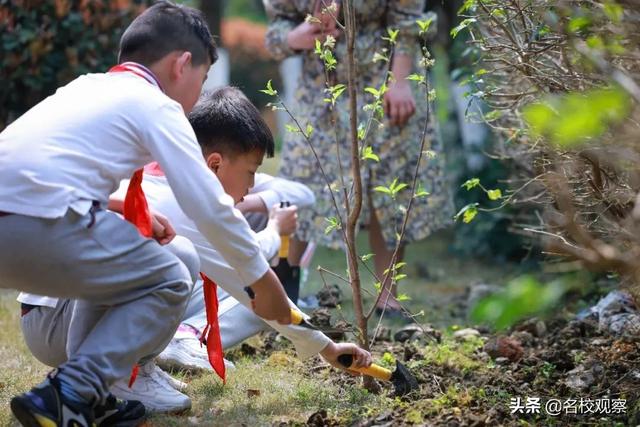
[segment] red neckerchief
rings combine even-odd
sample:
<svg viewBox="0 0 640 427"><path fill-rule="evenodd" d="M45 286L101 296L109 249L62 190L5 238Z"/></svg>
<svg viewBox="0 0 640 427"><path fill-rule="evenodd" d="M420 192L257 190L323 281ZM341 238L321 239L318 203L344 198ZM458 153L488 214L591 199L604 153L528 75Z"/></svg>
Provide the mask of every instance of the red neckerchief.
<svg viewBox="0 0 640 427"><path fill-rule="evenodd" d="M218 317L218 308L217 285L203 273L200 274L204 282L203 288L205 303L207 320L207 324L201 334L200 339L201 343L206 342L206 345L209 361L214 370L226 385L225 369ZM144 166L144 173L154 176L164 176L164 173L157 162L153 162Z"/></svg>
<svg viewBox="0 0 640 427"><path fill-rule="evenodd" d="M226 385L225 368L220 333L220 328L218 320L218 308L217 285L203 273L200 274L204 282L203 288L205 303L207 320L207 324L201 334L200 340L202 344L206 339L206 344L209 362L215 371Z"/></svg>

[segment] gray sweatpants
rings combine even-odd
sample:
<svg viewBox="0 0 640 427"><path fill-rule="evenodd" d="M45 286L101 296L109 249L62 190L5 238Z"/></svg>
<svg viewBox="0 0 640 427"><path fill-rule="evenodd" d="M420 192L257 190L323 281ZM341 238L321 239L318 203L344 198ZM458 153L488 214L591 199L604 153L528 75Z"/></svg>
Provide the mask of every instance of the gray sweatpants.
<svg viewBox="0 0 640 427"><path fill-rule="evenodd" d="M91 403L104 402L110 384L128 375L132 368L140 359L156 353L170 341L183 315L192 286L189 270L180 260L153 240L142 237L134 226L112 213L100 211L82 216L70 210L63 218L47 219L17 215L0 216L0 287L16 289L31 293L69 299L77 299L69 325L68 360L60 366L59 376Z"/></svg>
<svg viewBox="0 0 640 427"><path fill-rule="evenodd" d="M65 299L59 299L55 307L43 306L37 306L21 317L21 328L25 342L34 357L42 363L48 366L55 367L67 361L67 348L69 340L69 328L75 305L75 300ZM181 236L176 236L171 242L163 247L172 253L185 264L190 273L192 282L195 282L198 276L200 264L199 257L191 241ZM140 362L142 364L164 349L157 349L153 354L143 358ZM190 303L194 299L193 295L189 299Z"/></svg>

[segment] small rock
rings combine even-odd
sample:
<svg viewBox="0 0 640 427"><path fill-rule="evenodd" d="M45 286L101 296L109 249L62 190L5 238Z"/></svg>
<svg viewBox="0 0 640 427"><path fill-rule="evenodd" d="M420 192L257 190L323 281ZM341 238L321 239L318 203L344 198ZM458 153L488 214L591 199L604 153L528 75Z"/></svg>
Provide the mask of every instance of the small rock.
<svg viewBox="0 0 640 427"><path fill-rule="evenodd" d="M316 294L318 301L319 306L323 307L334 308L341 304L342 300L342 292L337 284L333 284L323 288Z"/></svg>
<svg viewBox="0 0 640 427"><path fill-rule="evenodd" d="M608 318L607 328L612 334L620 336L635 337L640 336L640 316L635 313L622 313L618 314L612 315Z"/></svg>
<svg viewBox="0 0 640 427"><path fill-rule="evenodd" d="M591 370L587 370L584 366L579 366L574 369L568 372L564 382L567 387L575 391L581 392L582 391L586 391L590 386L594 384L596 380L594 375Z"/></svg>
<svg viewBox="0 0 640 427"><path fill-rule="evenodd" d="M453 335L454 339L455 339L459 341L463 341L468 340L474 337L478 337L480 336L480 332L475 329L471 328L466 328L456 331Z"/></svg>
<svg viewBox="0 0 640 427"><path fill-rule="evenodd" d="M528 347L534 344L535 340L534 336L531 333L527 331L517 331L512 334L512 337L518 341L524 346Z"/></svg>
<svg viewBox="0 0 640 427"><path fill-rule="evenodd" d="M516 326L515 329L518 331L525 331L530 333L536 337L543 337L547 332L547 327L545 322L539 319L535 318L531 318Z"/></svg>
<svg viewBox="0 0 640 427"><path fill-rule="evenodd" d="M506 357L497 357L495 360L496 363L502 365L508 364L511 361Z"/></svg>
<svg viewBox="0 0 640 427"><path fill-rule="evenodd" d="M439 343L441 340L441 332L428 325L409 324L397 331L394 335L394 340L403 343L409 341L419 340L425 338L434 340Z"/></svg>
<svg viewBox="0 0 640 427"><path fill-rule="evenodd" d="M522 358L524 354L524 351L520 343L514 339L506 337L500 337L489 340L485 345L484 350L495 360L500 357L505 357L512 362L516 362Z"/></svg>
<svg viewBox="0 0 640 427"><path fill-rule="evenodd" d="M602 338L596 338L591 341L591 344L594 346L603 346L608 345L609 341L609 340Z"/></svg>

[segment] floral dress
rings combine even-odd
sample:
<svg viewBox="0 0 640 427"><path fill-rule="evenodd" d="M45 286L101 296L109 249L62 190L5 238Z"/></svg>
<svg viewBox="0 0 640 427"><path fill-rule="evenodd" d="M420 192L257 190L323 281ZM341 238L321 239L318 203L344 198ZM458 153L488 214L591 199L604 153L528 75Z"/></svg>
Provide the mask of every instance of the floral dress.
<svg viewBox="0 0 640 427"><path fill-rule="evenodd" d="M315 207L299 211L297 238L337 248L341 241L339 231L325 233L329 218L337 216L331 198L331 190L338 199L340 207L344 210L344 200L340 178L340 168L344 171L346 188L351 188L350 173L350 146L347 90L341 96L333 109L325 101L326 74L322 62L313 51L292 51L286 42L287 34L315 10L317 0L264 0L271 18L265 41L268 49L277 60L299 53L303 58L302 77L296 89L294 104L287 106L305 129L308 123L315 128L310 140L331 183L330 188L320 171L318 162L305 139L298 133L286 132L279 175L303 183L310 187L316 196ZM373 126L367 139L380 161L365 160L361 163L364 189L370 196L365 195L365 208L361 216L363 221L368 221L370 208L374 208L381 225L385 241L390 248L395 245L407 204L411 197L411 184L420 149L420 140L427 115L427 105L425 89L414 84L412 88L416 104L416 112L403 127L391 126L385 117L381 126ZM366 123L370 113L363 110L363 106L373 100L372 95L365 93L365 87L379 88L386 74L388 64L383 61L374 61L374 54L389 46L381 37L387 36L387 27L399 30L395 51L407 54L415 59L413 72L420 73L418 64L421 57L416 20L421 19L425 0L353 0L357 24L355 53L357 64L359 123ZM407 242L423 239L435 231L451 223L453 212L451 193L444 175L445 161L440 139L437 135L433 111L430 107L426 149L430 154L423 157L417 182L430 194L425 197L415 198L407 226L405 238ZM344 33L338 39L334 52L338 64L331 76L332 84L347 83L346 46ZM410 185L398 193L395 200L389 195L372 189L378 186L388 186L395 178Z"/></svg>

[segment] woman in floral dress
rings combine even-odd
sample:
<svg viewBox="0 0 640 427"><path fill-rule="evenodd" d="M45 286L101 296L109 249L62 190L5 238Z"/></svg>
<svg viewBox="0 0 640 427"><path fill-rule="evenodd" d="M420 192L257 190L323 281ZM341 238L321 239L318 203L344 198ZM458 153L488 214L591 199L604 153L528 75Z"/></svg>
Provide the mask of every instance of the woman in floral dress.
<svg viewBox="0 0 640 427"><path fill-rule="evenodd" d="M362 164L363 183L366 193L362 222L368 225L371 250L375 255L374 260L376 274L381 278L389 265L406 206L411 196L410 186L420 150L420 139L427 114L426 92L405 78L412 73L421 73L418 63L421 58L417 20L423 18L425 0L353 0L357 30L355 48L357 66L359 123L366 123L370 113L361 108L374 99L364 91L366 87L380 88L389 66L385 61L374 61L374 54L390 46L382 37L387 36L387 28L399 30L390 67L396 79L389 83L383 102L385 117L380 126L374 124L367 140L380 161L365 160ZM293 105L288 106L304 128L309 124L315 127L310 139L337 197L342 198L340 168L344 171L346 187L350 188L350 145L347 91L340 97L334 108L324 101L327 76L322 62L314 52L316 38L324 41L328 34L337 38L334 53L338 63L335 71L329 73L330 84L347 83L346 38L326 11L329 0L264 0L271 20L265 41L268 49L278 61L296 53L303 57L303 72L297 88ZM316 158L300 133L286 132L280 168L280 176L306 184L314 191L317 200L314 208L299 212L299 229L296 236L300 243L293 246L291 261L295 263L306 243L312 241L331 247L340 247L342 233L335 231L326 234L327 219L337 216L331 198L331 191L321 173ZM414 200L406 231L405 242L418 241L450 223L453 213L452 199L444 175L445 164L440 140L435 130L434 114L430 112L426 149L430 151L422 160L418 181L430 195ZM372 190L378 186L388 186L395 178L410 185L393 199L388 194ZM398 310L399 304L388 292L396 292L386 283L379 307L387 303L387 312ZM321 23L305 20L308 14L320 18ZM338 4L338 16L342 23L341 11Z"/></svg>

